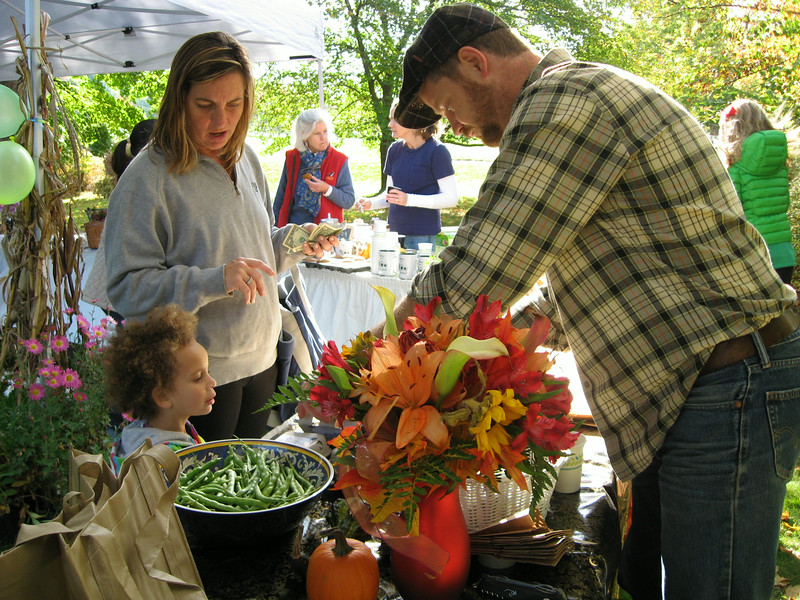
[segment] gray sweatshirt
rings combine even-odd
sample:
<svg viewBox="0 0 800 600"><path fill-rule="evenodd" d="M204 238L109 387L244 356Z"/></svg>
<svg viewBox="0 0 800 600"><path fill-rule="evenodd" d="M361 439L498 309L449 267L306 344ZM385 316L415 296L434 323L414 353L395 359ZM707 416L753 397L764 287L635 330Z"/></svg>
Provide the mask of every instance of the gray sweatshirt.
<svg viewBox="0 0 800 600"><path fill-rule="evenodd" d="M111 196L105 227L105 251L108 297L115 309L128 320L142 320L152 308L175 303L198 316L197 340L208 350L210 372L220 386L261 372L274 364L281 323L276 278L263 274L267 295L247 306L238 290L231 297L225 293L223 265L238 257L259 258L279 274L303 258L302 253L288 255L281 243L288 229L274 227L268 187L257 154L247 146L242 159L235 166L236 184L215 160L201 155L196 166L184 174L169 173L161 150L151 147L139 153L123 174Z"/></svg>

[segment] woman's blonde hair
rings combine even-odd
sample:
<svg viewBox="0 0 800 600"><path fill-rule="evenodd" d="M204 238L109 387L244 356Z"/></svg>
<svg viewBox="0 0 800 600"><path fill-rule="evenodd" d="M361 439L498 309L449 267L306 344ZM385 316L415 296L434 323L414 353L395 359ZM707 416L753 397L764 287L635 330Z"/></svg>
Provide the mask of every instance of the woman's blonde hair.
<svg viewBox="0 0 800 600"><path fill-rule="evenodd" d="M294 124L294 146L300 153L309 150L306 141L311 135L316 127L320 122L325 123L328 131L329 141L333 136L333 126L330 115L326 110L314 108L302 111L296 118Z"/></svg>
<svg viewBox="0 0 800 600"><path fill-rule="evenodd" d="M760 131L776 129L763 108L759 103L748 99L737 99L721 112L719 131L719 144L729 166L741 160L741 146L745 139L754 133Z"/></svg>
<svg viewBox="0 0 800 600"><path fill-rule="evenodd" d="M186 98L193 84L209 82L229 73L238 72L242 74L245 85L242 115L230 139L218 157L225 170L230 170L241 157L254 107L254 84L247 50L232 36L224 32L209 32L194 36L184 43L173 58L167 85L152 138L154 144L165 153L171 171L183 173L194 167L198 160L197 151L189 136L186 112Z"/></svg>

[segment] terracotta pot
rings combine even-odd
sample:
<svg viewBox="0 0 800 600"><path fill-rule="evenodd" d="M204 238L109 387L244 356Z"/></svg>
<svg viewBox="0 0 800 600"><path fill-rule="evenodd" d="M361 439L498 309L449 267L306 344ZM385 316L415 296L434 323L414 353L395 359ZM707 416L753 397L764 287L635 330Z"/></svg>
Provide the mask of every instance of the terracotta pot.
<svg viewBox="0 0 800 600"><path fill-rule="evenodd" d="M99 244L104 225L104 221L89 221L84 224L84 229L86 233L87 241L90 248L97 249Z"/></svg>
<svg viewBox="0 0 800 600"><path fill-rule="evenodd" d="M419 530L445 549L450 554L449 559L440 575L432 580L418 561L395 550L391 552L392 578L404 600L458 600L466 586L471 560L469 535L466 523L461 507L458 491L444 495L445 488L437 488L430 493L419 503Z"/></svg>

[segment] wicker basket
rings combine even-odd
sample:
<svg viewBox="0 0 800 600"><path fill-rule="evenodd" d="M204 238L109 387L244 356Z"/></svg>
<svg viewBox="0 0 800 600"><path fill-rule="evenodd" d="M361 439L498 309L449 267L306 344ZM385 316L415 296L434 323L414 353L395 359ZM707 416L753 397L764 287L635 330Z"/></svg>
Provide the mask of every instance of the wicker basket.
<svg viewBox="0 0 800 600"><path fill-rule="evenodd" d="M464 514L469 532L473 533L495 525L520 513L530 512L531 506L530 476L526 474L525 477L529 490L523 490L512 480L499 472L497 476L498 486L498 493L494 492L485 485L471 480L466 481L466 489L462 488L460 492L461 507ZM546 488L543 496L536 507L544 519L548 511L556 480L551 478L551 484ZM555 466L556 470L560 469L563 459L559 459Z"/></svg>

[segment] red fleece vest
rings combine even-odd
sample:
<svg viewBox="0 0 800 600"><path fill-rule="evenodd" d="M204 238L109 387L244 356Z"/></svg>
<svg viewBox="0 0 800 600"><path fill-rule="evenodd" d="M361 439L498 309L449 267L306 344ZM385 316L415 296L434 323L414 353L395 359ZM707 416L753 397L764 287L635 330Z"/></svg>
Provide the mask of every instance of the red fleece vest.
<svg viewBox="0 0 800 600"><path fill-rule="evenodd" d="M287 225L290 216L301 162L300 153L296 148L286 152L286 184L283 204L280 211L277 225L281 227ZM346 155L329 146L327 154L321 166L321 180L335 187L340 172L347 159ZM327 218L328 214L339 221L343 221L343 209L336 205L322 194L320 210L315 219L315 223L319 223L322 218Z"/></svg>

